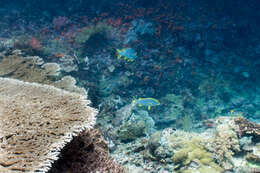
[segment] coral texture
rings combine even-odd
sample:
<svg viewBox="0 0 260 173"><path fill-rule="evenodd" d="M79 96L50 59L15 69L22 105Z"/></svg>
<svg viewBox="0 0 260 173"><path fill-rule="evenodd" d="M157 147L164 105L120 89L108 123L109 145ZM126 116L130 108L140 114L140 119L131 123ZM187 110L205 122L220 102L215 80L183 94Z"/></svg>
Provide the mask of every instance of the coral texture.
<svg viewBox="0 0 260 173"><path fill-rule="evenodd" d="M74 71L78 71L78 67L76 63L74 58L72 56L68 55L64 55L64 56L60 58L60 66L61 70L66 72L68 73ZM56 56L58 56L57 54Z"/></svg>
<svg viewBox="0 0 260 173"><path fill-rule="evenodd" d="M83 173L98 172L103 173L107 172L112 173L122 173L124 172L123 168L119 165L115 164L108 154L108 148L103 138L100 133L97 129L94 129L90 131L83 131L80 135L75 137L72 142L65 146L61 152L61 156L59 160L55 163L49 173Z"/></svg>
<svg viewBox="0 0 260 173"><path fill-rule="evenodd" d="M59 88L62 89L72 92L73 92L83 95L87 95L87 91L83 88L81 88L77 86L76 85L76 80L71 76L64 76L61 80L57 81L50 85L54 85L54 86Z"/></svg>
<svg viewBox="0 0 260 173"><path fill-rule="evenodd" d="M96 110L86 105L90 102L83 96L78 94L72 93L50 86L24 82L12 79L0 78L0 163L0 172L10 173L17 172L37 172L42 173L48 171L53 161L57 160L61 149L75 136L84 130L89 130L93 127L95 120Z"/></svg>
<svg viewBox="0 0 260 173"><path fill-rule="evenodd" d="M34 82L48 84L51 82L47 75L48 73L42 69L37 67L39 63L39 57L25 57L25 58L18 56L14 56L10 56L4 57L0 63L0 76L5 77L9 77L29 82Z"/></svg>
<svg viewBox="0 0 260 173"><path fill-rule="evenodd" d="M42 67L46 72L48 76L58 76L60 71L60 68L59 64L55 63L46 63L42 65Z"/></svg>
<svg viewBox="0 0 260 173"><path fill-rule="evenodd" d="M255 123L253 123L247 120L246 118L242 117L236 117L234 120L235 124L240 128L237 128L235 129L237 133L238 133L240 137L247 136L253 136L255 140L259 142L260 140L260 125Z"/></svg>
<svg viewBox="0 0 260 173"><path fill-rule="evenodd" d="M33 82L52 85L58 88L66 90L72 92L78 93L86 96L87 95L87 91L83 88L76 86L76 80L71 76L64 76L61 80L55 81L57 80L56 78L60 71L61 70L59 64L55 63L44 63L42 59L40 57L36 56L30 56L24 57L13 55L9 56L5 56L0 63L0 77L7 77L21 80L27 82Z"/></svg>

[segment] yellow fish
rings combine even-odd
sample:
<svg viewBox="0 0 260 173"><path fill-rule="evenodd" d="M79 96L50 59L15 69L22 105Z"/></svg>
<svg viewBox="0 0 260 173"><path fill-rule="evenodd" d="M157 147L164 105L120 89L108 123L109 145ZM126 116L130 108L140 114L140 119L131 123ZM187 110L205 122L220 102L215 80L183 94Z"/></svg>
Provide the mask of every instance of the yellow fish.
<svg viewBox="0 0 260 173"><path fill-rule="evenodd" d="M149 111L151 108L151 106L155 106L160 105L160 103L157 99L153 98L138 98L140 99L136 99L132 101L137 104L139 106L147 106Z"/></svg>

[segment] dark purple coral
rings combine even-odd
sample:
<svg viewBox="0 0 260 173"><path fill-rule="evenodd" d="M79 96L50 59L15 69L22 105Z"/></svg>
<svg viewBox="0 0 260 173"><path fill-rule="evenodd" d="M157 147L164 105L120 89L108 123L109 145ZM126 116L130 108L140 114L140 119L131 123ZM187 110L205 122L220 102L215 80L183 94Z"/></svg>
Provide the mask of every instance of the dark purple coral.
<svg viewBox="0 0 260 173"><path fill-rule="evenodd" d="M95 172L108 173L123 173L125 172L122 167L118 163L117 165L109 155L107 146L103 138L100 133L97 129L94 129L90 131L83 131L80 135L76 137L66 146L62 150L60 155L60 159L54 163L49 173L91 173Z"/></svg>

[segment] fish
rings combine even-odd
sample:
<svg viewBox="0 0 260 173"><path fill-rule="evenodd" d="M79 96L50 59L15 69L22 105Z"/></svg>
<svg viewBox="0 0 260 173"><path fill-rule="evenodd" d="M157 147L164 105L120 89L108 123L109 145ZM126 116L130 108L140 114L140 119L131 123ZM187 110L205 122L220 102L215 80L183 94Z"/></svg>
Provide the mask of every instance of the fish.
<svg viewBox="0 0 260 173"><path fill-rule="evenodd" d="M66 55L63 53L56 53L53 55L57 58L62 58Z"/></svg>
<svg viewBox="0 0 260 173"><path fill-rule="evenodd" d="M160 105L160 104L159 100L158 100L154 98L137 98L139 99L134 99L133 102L134 103L139 106L147 106L148 108L148 110L150 110L152 106L156 106Z"/></svg>
<svg viewBox="0 0 260 173"><path fill-rule="evenodd" d="M122 49L116 49L116 55L118 59L121 59L122 58L127 61L130 62L134 61L137 57L137 54L135 50L131 48L124 48Z"/></svg>

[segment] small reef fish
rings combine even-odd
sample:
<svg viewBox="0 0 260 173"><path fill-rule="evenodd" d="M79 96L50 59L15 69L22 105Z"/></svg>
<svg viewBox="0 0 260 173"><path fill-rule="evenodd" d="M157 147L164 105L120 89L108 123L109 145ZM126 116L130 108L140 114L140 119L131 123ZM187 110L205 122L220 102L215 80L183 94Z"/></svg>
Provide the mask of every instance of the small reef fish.
<svg viewBox="0 0 260 173"><path fill-rule="evenodd" d="M243 112L237 111L233 109L231 109L228 113L229 116L243 116Z"/></svg>
<svg viewBox="0 0 260 173"><path fill-rule="evenodd" d="M123 59L130 62L134 61L137 57L137 54L135 50L131 48L124 48L122 49L116 49L116 55L118 59L124 58Z"/></svg>
<svg viewBox="0 0 260 173"><path fill-rule="evenodd" d="M156 106L160 105L160 103L157 99L153 98L141 98L133 100L133 103L137 104L139 106L147 106L149 111L151 108L151 106Z"/></svg>
<svg viewBox="0 0 260 173"><path fill-rule="evenodd" d="M56 53L53 55L57 58L62 58L66 55L63 53Z"/></svg>

